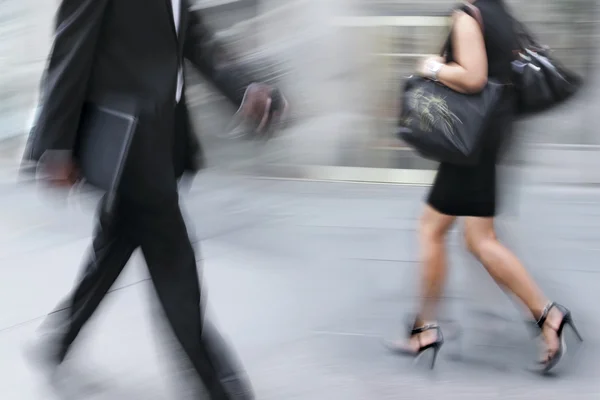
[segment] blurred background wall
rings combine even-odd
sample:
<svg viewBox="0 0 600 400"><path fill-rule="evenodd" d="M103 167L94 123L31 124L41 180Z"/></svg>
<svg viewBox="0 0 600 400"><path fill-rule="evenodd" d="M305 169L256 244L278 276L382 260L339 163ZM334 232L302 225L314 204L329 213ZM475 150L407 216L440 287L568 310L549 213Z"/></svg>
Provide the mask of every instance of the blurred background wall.
<svg viewBox="0 0 600 400"><path fill-rule="evenodd" d="M420 56L437 52L448 27L448 11L455 1L427 0L416 1L340 0L196 0L194 7L200 9L221 38L237 49L241 60L269 80L282 87L293 105L293 123L276 139L264 146L249 141L227 138L227 126L233 110L193 72L189 74L189 97L210 165L217 167L252 169L261 174L293 173L291 167L359 167L412 170L433 170L435 165L416 156L394 137L394 123L402 77L409 74ZM595 0L508 0L516 14L552 48L561 61L587 78L586 91L574 101L548 114L521 122L518 127L519 151L512 152L510 162L549 167L547 178L570 180L600 181L600 168L595 168L600 137L595 128L595 110L600 104L596 67L599 61L596 47L598 12ZM0 12L0 138L15 136L22 138L35 105L38 82L50 44L52 21L58 1L3 0Z"/></svg>
<svg viewBox="0 0 600 400"><path fill-rule="evenodd" d="M22 134L36 101L37 91L39 80L50 45L53 14L56 10L57 1L49 1L41 2L33 0L3 0L0 4L0 139Z"/></svg>

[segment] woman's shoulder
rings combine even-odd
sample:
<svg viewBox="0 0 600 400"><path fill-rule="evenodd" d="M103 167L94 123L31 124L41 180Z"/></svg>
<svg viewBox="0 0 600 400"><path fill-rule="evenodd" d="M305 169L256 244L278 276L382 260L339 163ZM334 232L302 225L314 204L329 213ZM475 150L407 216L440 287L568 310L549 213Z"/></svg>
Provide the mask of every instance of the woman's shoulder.
<svg viewBox="0 0 600 400"><path fill-rule="evenodd" d="M494 26L493 31L511 30L512 20L509 12L506 8L501 0L478 0L474 2L465 1L456 6L455 11L462 15L466 14L475 19L484 27L489 26Z"/></svg>
<svg viewBox="0 0 600 400"><path fill-rule="evenodd" d="M473 13L477 13L478 11L481 13L495 12L496 10L506 8L502 0L477 0L475 1L463 1L456 4L453 10L457 11L461 11L471 15Z"/></svg>
<svg viewBox="0 0 600 400"><path fill-rule="evenodd" d="M458 18L464 17L466 15L476 20L477 22L482 23L482 11L475 4L479 2L479 1L474 4L470 2L465 1L459 3L453 7L452 12L455 20Z"/></svg>

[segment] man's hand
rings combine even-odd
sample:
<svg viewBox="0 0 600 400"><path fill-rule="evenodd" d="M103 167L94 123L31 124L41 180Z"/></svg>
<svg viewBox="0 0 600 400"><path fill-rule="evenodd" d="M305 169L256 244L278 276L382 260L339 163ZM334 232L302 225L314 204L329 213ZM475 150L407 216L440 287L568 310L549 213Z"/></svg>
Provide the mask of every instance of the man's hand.
<svg viewBox="0 0 600 400"><path fill-rule="evenodd" d="M72 187L79 179L79 175L78 170L74 162L70 159L63 158L61 159L56 159L48 160L43 163L43 169L44 179L53 186L60 187Z"/></svg>
<svg viewBox="0 0 600 400"><path fill-rule="evenodd" d="M287 102L278 90L269 85L261 83L253 83L247 89L239 111L240 117L247 119L258 125L256 131L259 135L266 131L274 122L279 120L287 110L288 106Z"/></svg>

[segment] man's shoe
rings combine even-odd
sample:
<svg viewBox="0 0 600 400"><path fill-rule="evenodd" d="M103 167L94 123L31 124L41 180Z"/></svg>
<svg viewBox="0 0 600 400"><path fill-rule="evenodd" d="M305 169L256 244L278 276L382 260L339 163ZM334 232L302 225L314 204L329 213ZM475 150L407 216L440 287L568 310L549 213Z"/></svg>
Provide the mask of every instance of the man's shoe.
<svg viewBox="0 0 600 400"><path fill-rule="evenodd" d="M33 366L41 370L42 372L51 376L55 375L58 369L64 360L65 356L65 352L58 343L58 341L51 335L43 335L32 340L24 345L24 353L26 358L31 364Z"/></svg>
<svg viewBox="0 0 600 400"><path fill-rule="evenodd" d="M227 379L221 379L221 383L225 390L231 400L254 400L255 398L253 390L249 380L244 374L241 373L236 376L231 377Z"/></svg>

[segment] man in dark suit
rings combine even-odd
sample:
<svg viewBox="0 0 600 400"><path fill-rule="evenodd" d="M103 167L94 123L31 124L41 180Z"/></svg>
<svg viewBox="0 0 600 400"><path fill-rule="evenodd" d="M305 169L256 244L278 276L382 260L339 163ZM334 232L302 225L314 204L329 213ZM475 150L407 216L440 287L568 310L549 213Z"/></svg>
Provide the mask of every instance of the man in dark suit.
<svg viewBox="0 0 600 400"><path fill-rule="evenodd" d="M194 253L179 206L178 181L184 174L197 172L201 164L200 145L190 127L184 92L183 60L187 59L227 97L237 106L243 104L242 113L263 125L271 118L273 104L283 101L278 91L264 84L257 84L225 62L226 52L214 39L199 15L190 10L190 0L62 0L58 11L54 41L43 83L39 113L28 143L24 159L42 167L53 184L69 186L77 180L76 150L80 120L84 106L90 104L135 112L138 123L123 173L116 203L109 208L101 204L92 248L80 281L66 301L68 307L44 354L46 363L55 367L61 364L79 333L117 278L135 250L141 247L157 294L173 332L213 399L252 399L252 394L224 350L218 333L204 329L198 273Z"/></svg>

